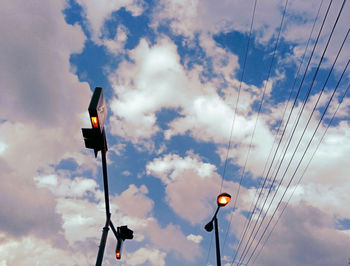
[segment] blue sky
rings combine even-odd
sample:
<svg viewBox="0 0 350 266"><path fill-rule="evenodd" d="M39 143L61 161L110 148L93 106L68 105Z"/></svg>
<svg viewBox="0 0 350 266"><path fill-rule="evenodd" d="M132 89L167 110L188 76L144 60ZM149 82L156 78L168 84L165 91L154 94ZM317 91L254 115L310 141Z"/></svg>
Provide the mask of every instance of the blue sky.
<svg viewBox="0 0 350 266"><path fill-rule="evenodd" d="M337 0L287 1L226 1L170 0L158 1L128 0L122 1L92 0L31 1L15 0L2 5L0 16L2 39L0 43L1 64L0 161L1 171L0 206L0 265L94 265L105 217L101 163L100 155L95 159L92 151L85 149L80 128L90 127L87 109L94 87L103 87L108 109L108 116L105 126L109 150L107 154L111 210L114 226L125 225L134 230L134 240L124 242L121 261L116 261L114 253L116 240L110 231L104 257L104 265L216 265L213 233L205 232L204 227L214 213L219 192L229 192L233 200L218 213L223 265L322 265L342 265L348 262L350 245L348 155L350 151L349 94L350 70L346 68L350 54L350 41L346 38L350 23L350 3ZM339 11L339 20L327 44ZM246 236L241 235L250 219ZM322 22L329 6L329 11L323 26ZM344 45L336 58L344 39Z"/></svg>

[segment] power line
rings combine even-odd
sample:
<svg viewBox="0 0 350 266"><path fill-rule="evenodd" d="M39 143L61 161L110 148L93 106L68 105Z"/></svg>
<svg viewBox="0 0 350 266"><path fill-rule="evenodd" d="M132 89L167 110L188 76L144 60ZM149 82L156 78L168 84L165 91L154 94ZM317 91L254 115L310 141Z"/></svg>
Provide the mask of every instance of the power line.
<svg viewBox="0 0 350 266"><path fill-rule="evenodd" d="M279 188L284 178L298 148L305 133L307 127L315 110L318 103L328 81L332 71L338 59L340 53L348 36L349 32L350 31L348 31L339 50L335 60L325 82L321 92L318 98L314 108L312 112L305 128L301 137L300 138L296 148L295 149L286 169L281 179L273 197L268 208L265 213L264 217L260 223L258 230L256 232L252 241L254 240L266 216L268 211L270 208ZM309 89L307 99L309 95L312 87L316 78L319 69L321 65L331 39L335 28L337 24L345 3L345 0L339 12L336 20L334 24L321 58L314 76L311 85ZM275 177L270 187L270 189L263 206L261 209L259 216L260 218L260 215L265 206L266 201L269 195L274 182L277 176L278 171L277 172ZM301 116L301 114L300 114L299 118L298 116L297 124L294 128L292 135L293 135L298 124ZM290 138L287 148L283 156L283 160L285 155L292 138ZM304 109L306 103L305 101L301 112L302 113ZM282 164L280 164L278 169L279 170L281 165ZM255 227L255 225L253 230L254 232ZM258 217L257 222L259 219Z"/></svg>
<svg viewBox="0 0 350 266"><path fill-rule="evenodd" d="M270 78L271 73L279 41L285 15L288 2L288 0L286 0L286 1L282 18L278 34L273 52L273 54L268 73L264 88L261 99L259 108L254 127L253 132L251 136L250 142L245 162L243 169L242 167L242 172L239 184L234 203L233 210L236 206L238 197L243 178L244 178L246 166L248 161L252 145L252 143L255 133L258 120L261 112L262 106L264 99L268 82ZM225 247L226 240L227 238L228 232L230 228L232 216L232 212L230 222L227 229L225 237L224 246Z"/></svg>
<svg viewBox="0 0 350 266"><path fill-rule="evenodd" d="M305 168L302 174L296 184L288 200L284 206L275 223L267 238L265 240L254 260L252 264L254 264L257 258L258 258L273 232L283 214L287 207L296 190L304 176L317 151L318 151L319 147L323 140L326 134L336 115L344 99L350 88L350 84L345 91L342 97L339 102L339 103L334 113L325 130L322 135L320 140Z"/></svg>
<svg viewBox="0 0 350 266"><path fill-rule="evenodd" d="M239 87L238 94L235 107L234 115L232 123L231 129L228 146L223 171L219 194L222 192L223 182L224 182L225 176L228 160L229 152L231 147L231 143L233 132L237 110L239 100L240 96L241 88L242 83L246 67L246 63L248 55L248 52L250 44L252 32L256 10L257 0L255 0L253 8L252 18L251 21L247 46L245 53L243 67L242 74L241 74ZM211 237L206 264L207 266L209 259L209 254L211 249L212 243L213 238ZM226 238L225 236L225 240L224 244L226 242Z"/></svg>
<svg viewBox="0 0 350 266"><path fill-rule="evenodd" d="M318 98L314 108L309 118L306 126L293 153L292 157L289 162L287 167L279 183L278 187L275 191L275 193L269 205L261 222L260 223L259 227L256 232L253 239L254 240L265 218L268 211L271 206L274 199L277 193L289 167L299 146L304 135L306 131L308 125L316 108L322 94L328 81L332 71L335 65L341 51L348 36L349 32L350 31L348 31L339 50L335 60L325 82L321 92ZM328 40L317 69L316 71L311 85L310 88L312 88L315 79L319 69L324 57L325 53L327 49L337 23L343 9L345 1L344 1L342 6L338 14L338 16ZM260 213L261 213L264 208L268 195L266 198L263 206ZM301 114L298 118L297 124L298 124L301 116ZM270 193L272 186L274 182L273 182L270 187L269 193ZM294 134L296 127L295 125L292 135ZM303 112L305 105L305 101L302 110ZM285 155L288 148L287 146L287 148L284 154ZM277 172L274 179L275 181L277 174ZM290 138L288 145L288 146L291 140ZM279 167L282 165L280 163ZM254 233L252 232L251 236ZM256 227L254 227L253 232L255 228Z"/></svg>
<svg viewBox="0 0 350 266"><path fill-rule="evenodd" d="M261 241L261 240L266 232L266 231L278 209L289 187L295 176L295 175L299 168L304 158L306 153L309 148L316 133L324 117L333 98L337 90L345 72L346 72L348 66L350 62L350 60L349 60L346 65L342 74L332 94L322 115L312 136L303 154L301 159L300 159L296 169L295 170L286 188L285 189L283 194L276 208L267 225L254 249L249 258L247 264L248 264L256 250L257 247Z"/></svg>
<svg viewBox="0 0 350 266"><path fill-rule="evenodd" d="M306 46L297 71L295 75L295 78L292 86L290 90L289 96L285 106L281 121L279 124L275 138L270 150L261 176L265 176L265 171L266 169L273 150L273 148L277 140L277 138L281 129L282 123L285 117L286 111L291 98L292 93L294 90L299 74L302 65L304 61L305 57L311 38L316 22L318 18L321 7L323 3L323 0L322 0L319 6L318 11L314 20L314 21ZM261 187L263 179L261 181L257 187L256 192L254 198L255 198L250 207L250 212L252 212L253 206L258 194L259 187ZM242 233L239 239L242 239L243 230L242 229ZM233 213L231 214L230 225L232 219Z"/></svg>
<svg viewBox="0 0 350 266"><path fill-rule="evenodd" d="M312 51L308 62L304 73L303 77L293 104L293 106L288 118L286 124L279 142L275 153L267 173L262 187L261 187L259 195L254 207L253 211L250 214L250 216L247 224L245 227L243 235L241 239L240 240L236 253L231 265L232 265L236 258L238 254L238 252L240 248L248 228L249 228L250 222L252 221L252 217L255 212L258 203L262 194L262 192L264 188L272 166L276 156L278 150L286 130L288 124L292 113L296 105L297 100L299 93L300 95L301 88L307 72L309 66L315 50L318 43L319 39L321 33L331 5L333 0L331 0L331 1L328 7L321 26Z"/></svg>
<svg viewBox="0 0 350 266"><path fill-rule="evenodd" d="M240 97L241 87L245 71L247 58L248 54L249 47L251 39L251 35L254 21L256 8L257 0L255 0L254 4L252 17L249 34L247 46L245 53L243 68L242 73L240 78L240 82L237 99L236 102L234 114L230 135L229 142L227 150L225 162L223 171L222 180L220 188L220 194L222 191L223 183L227 165L229 152L231 147L231 143L232 137L235 121L239 99Z"/></svg>
<svg viewBox="0 0 350 266"><path fill-rule="evenodd" d="M336 59L329 74L315 106L312 112L305 128L301 137L300 138L296 148L295 149L286 169L281 179L273 197L268 208L263 217L258 228L250 245L251 246L259 230L276 195L285 176L287 171L289 168L294 157L303 137L307 127L309 123L317 105L320 98L325 88L327 82L340 53L343 46L348 35L347 34L341 47L339 51ZM328 39L327 44L325 48L314 76L306 98L308 98L312 87L316 78L319 69L322 62L332 36L344 6L345 0L339 12L335 23L334 24L332 31ZM250 236L252 236L256 225L264 208L274 182L276 180L277 174L280 168L281 164L280 163L278 170L270 187L269 191L259 215L252 232ZM297 123L293 130L292 136L293 136L296 128L300 120L301 114L298 118ZM287 148L283 156L283 160L292 138L290 138ZM302 113L306 104L305 100L301 112ZM244 251L241 256L243 257ZM249 239L246 245L248 245ZM248 249L246 253L247 254L249 249Z"/></svg>

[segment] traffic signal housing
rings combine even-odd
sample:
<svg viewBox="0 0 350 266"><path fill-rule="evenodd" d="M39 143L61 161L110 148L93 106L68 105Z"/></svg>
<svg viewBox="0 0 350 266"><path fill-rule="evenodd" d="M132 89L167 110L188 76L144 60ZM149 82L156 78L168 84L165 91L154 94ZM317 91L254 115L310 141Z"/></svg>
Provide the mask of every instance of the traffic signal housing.
<svg viewBox="0 0 350 266"><path fill-rule="evenodd" d="M133 231L130 229L125 225L126 226L123 226L117 227L117 238L116 255L116 259L120 260L121 258L121 251L123 242L127 239L133 239Z"/></svg>
<svg viewBox="0 0 350 266"><path fill-rule="evenodd" d="M119 237L123 239L124 240L129 239L133 239L133 231L130 229L125 225L126 226L122 226L118 227L119 233Z"/></svg>
<svg viewBox="0 0 350 266"><path fill-rule="evenodd" d="M105 149L107 152L107 146L104 128L104 124L107 113L107 109L102 89L101 87L96 87L93 93L88 109L91 124L93 128L83 128L82 131L86 148L93 149L96 158L99 150Z"/></svg>
<svg viewBox="0 0 350 266"><path fill-rule="evenodd" d="M104 130L101 135L101 133L98 128L82 128L82 133L84 138L85 146L85 147L89 149L93 149L95 154L95 157L97 157L98 151L99 151L105 148L107 152L107 145Z"/></svg>
<svg viewBox="0 0 350 266"><path fill-rule="evenodd" d="M123 240L118 238L117 242L116 251L116 259L120 260L121 258L121 251Z"/></svg>
<svg viewBox="0 0 350 266"><path fill-rule="evenodd" d="M89 106L88 110L92 127L98 129L102 133L104 129L104 124L107 114L107 109L105 100L102 89L101 87L96 87L92 96Z"/></svg>

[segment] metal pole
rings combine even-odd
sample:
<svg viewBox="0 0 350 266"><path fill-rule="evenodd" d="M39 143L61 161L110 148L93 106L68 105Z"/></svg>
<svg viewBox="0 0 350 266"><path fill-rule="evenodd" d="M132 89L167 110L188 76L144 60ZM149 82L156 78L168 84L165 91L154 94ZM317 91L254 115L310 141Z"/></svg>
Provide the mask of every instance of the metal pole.
<svg viewBox="0 0 350 266"><path fill-rule="evenodd" d="M107 176L107 172L106 153L107 149L105 133L103 130L102 137L102 141L103 141L101 153L102 161L103 176L104 186L105 204L106 212L106 222L103 231L101 239L97 258L96 262L96 266L101 266L103 259L104 251L106 243L109 228L110 222L110 217L109 198L108 181Z"/></svg>
<svg viewBox="0 0 350 266"><path fill-rule="evenodd" d="M216 242L216 252L217 262L217 266L221 266L220 248L219 237L218 227L218 223L216 215L214 217L215 236Z"/></svg>
<svg viewBox="0 0 350 266"><path fill-rule="evenodd" d="M104 252L105 247L108 233L109 229L109 224L110 220L108 218L105 225L105 227L103 229L102 235L98 252L98 254L96 262L96 266L101 266L102 264Z"/></svg>
<svg viewBox="0 0 350 266"><path fill-rule="evenodd" d="M103 139L103 147L101 151L102 163L103 174L104 188L105 201L106 215L107 220L109 215L110 216L109 197L108 181L107 172L106 154L107 148L105 133L104 130L102 135Z"/></svg>

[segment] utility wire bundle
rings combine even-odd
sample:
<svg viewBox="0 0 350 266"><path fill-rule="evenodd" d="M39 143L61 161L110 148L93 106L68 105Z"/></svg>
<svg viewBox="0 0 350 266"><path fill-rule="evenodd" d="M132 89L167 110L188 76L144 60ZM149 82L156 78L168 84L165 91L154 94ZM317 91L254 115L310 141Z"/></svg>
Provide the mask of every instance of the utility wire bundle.
<svg viewBox="0 0 350 266"><path fill-rule="evenodd" d="M342 54L343 48L347 40L350 31L350 27L346 33L335 58L314 104L311 113L307 114L306 104L312 104L310 97L321 67L342 13L346 0L343 0L334 21L325 46L314 73L310 85L305 85L305 79L311 70L309 69L313 59L326 23L330 20L329 15L334 0L329 2L307 63L291 108L288 112L288 117L285 119L292 94L295 88L311 39L324 0L321 0L305 49L286 103L281 121L276 132L275 139L263 169L261 182L256 191L255 198L251 205L248 219L241 233L237 247L230 265L247 265L256 261L279 221L295 191L303 178L311 162L334 119L349 89L349 84L341 95L340 91L348 69L350 54L345 54L348 60L339 78L329 95L324 93L339 59L345 57ZM259 109L247 154L240 178L239 184L234 203L234 211L237 206L237 201L244 176L251 149L252 143L265 95L266 87L270 77L287 9L288 0L286 0L282 17L264 89L262 93ZM236 105L225 162L220 191L222 189L235 121L241 86L244 75L256 8L257 1L255 1L249 35ZM323 123L325 128L312 154L310 148L314 143L315 137ZM306 157L310 156L299 178L294 184L294 191L289 190L302 165ZM334 96L338 93L340 97L337 107L333 113L329 114L329 107L334 101ZM233 215L233 211L226 231L223 250L224 250ZM307 86L307 92L303 100L299 99L304 86ZM328 97L325 105L319 105L321 97ZM316 110L322 110L320 117L314 120ZM325 120L328 114L332 117L327 124ZM283 204L283 200L289 192L289 198ZM278 216L272 227L272 222L277 214ZM296 117L292 126L291 117ZM302 132L299 138L296 133ZM306 124L302 125L303 120L306 120ZM300 108L298 101L302 102ZM296 158L301 154L300 159ZM280 206L282 210L278 212Z"/></svg>

